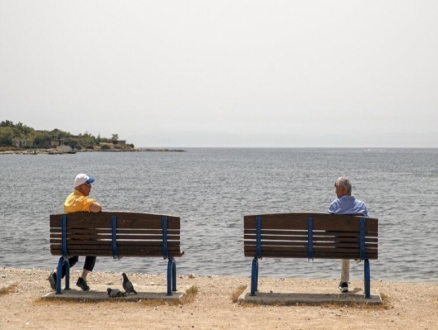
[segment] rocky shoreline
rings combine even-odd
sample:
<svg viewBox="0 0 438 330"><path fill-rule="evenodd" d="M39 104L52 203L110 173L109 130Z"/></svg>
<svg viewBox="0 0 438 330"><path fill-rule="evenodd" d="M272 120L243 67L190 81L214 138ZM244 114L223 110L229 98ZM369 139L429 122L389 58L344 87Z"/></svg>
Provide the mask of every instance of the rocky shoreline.
<svg viewBox="0 0 438 330"><path fill-rule="evenodd" d="M56 155L73 154L85 152L186 152L186 150L180 149L155 148L140 148L118 149L85 149L70 151L66 151L52 148L50 149L28 149L12 150L0 151L0 155Z"/></svg>

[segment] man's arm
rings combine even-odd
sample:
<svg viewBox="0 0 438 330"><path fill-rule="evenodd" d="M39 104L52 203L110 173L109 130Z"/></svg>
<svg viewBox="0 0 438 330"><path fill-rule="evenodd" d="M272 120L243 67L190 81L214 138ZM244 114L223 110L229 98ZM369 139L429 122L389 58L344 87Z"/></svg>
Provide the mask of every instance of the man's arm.
<svg viewBox="0 0 438 330"><path fill-rule="evenodd" d="M99 203L95 202L93 202L90 206L90 212L91 212L95 213L100 212L102 211L102 207Z"/></svg>

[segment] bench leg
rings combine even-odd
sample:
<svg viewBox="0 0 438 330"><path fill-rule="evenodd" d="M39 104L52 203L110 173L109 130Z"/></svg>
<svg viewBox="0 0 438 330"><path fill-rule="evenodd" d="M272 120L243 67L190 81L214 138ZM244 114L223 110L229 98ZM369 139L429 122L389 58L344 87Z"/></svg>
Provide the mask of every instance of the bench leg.
<svg viewBox="0 0 438 330"><path fill-rule="evenodd" d="M368 259L365 259L364 266L364 276L365 296L368 300L370 297L370 264Z"/></svg>
<svg viewBox="0 0 438 330"><path fill-rule="evenodd" d="M253 296L255 296L255 292L258 291L258 259L256 258L254 258L252 262L251 281L251 291L250 295Z"/></svg>
<svg viewBox="0 0 438 330"><path fill-rule="evenodd" d="M65 290L70 290L70 263L68 259L65 259L66 274L65 275Z"/></svg>
<svg viewBox="0 0 438 330"><path fill-rule="evenodd" d="M176 264L174 259L173 258L169 258L168 262L167 275L167 294L168 296L172 296L173 295L172 291L176 291Z"/></svg>
<svg viewBox="0 0 438 330"><path fill-rule="evenodd" d="M172 291L177 291L176 276L176 262L173 258L172 269Z"/></svg>
<svg viewBox="0 0 438 330"><path fill-rule="evenodd" d="M62 269L65 263L66 270L65 277L66 278L65 283L65 290L70 290L70 265L68 259L63 258L65 257L60 257L58 264L56 273L57 277L56 282L56 294L62 294L61 290L62 274Z"/></svg>
<svg viewBox="0 0 438 330"><path fill-rule="evenodd" d="M62 294L61 289L62 272L62 268L64 261L64 257L60 257L60 260L59 258L56 274L56 294Z"/></svg>
<svg viewBox="0 0 438 330"><path fill-rule="evenodd" d="M257 258L256 267L256 279L255 286L255 290L258 291L258 283L259 271L259 267L258 260Z"/></svg>

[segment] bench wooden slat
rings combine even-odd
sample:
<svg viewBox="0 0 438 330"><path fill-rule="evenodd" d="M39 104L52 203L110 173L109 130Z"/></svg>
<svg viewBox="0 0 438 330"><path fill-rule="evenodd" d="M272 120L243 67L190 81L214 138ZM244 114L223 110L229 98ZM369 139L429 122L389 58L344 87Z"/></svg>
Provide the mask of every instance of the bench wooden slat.
<svg viewBox="0 0 438 330"><path fill-rule="evenodd" d="M313 239L313 245L322 244L329 244L334 245L346 243L353 244L357 246L359 245L359 239L350 239L345 238L341 239ZM268 245L294 244L308 244L308 239L296 239L290 240L280 239L262 240L261 246ZM244 244L247 245L255 245L257 241L245 241ZM375 244L376 245L379 243L375 241L365 241L365 245Z"/></svg>
<svg viewBox="0 0 438 330"><path fill-rule="evenodd" d="M303 250L303 251L307 253L308 246L306 243L294 242L273 242L273 244L262 244L261 247L262 251L265 249L273 249L281 247L285 247L286 248L290 247L299 248ZM324 247L333 249L344 248L353 248L359 250L360 248L358 244L350 243L338 243L334 244L328 243L318 243L313 245L313 249ZM369 244L371 245L366 245L366 249L378 249L378 245L374 244L373 245ZM256 246L255 244L246 244L244 249L250 248L255 250Z"/></svg>
<svg viewBox="0 0 438 330"><path fill-rule="evenodd" d="M323 241L327 240L334 241L349 241L354 242L352 241L359 242L360 240L359 235L344 235L340 236L326 235L313 235L313 241ZM282 236L270 235L266 235L262 234L261 237L262 241L270 241L270 240L274 241L278 240L287 241L308 241L308 237L306 232L306 235L299 236L297 235L291 236L280 235ZM244 240L248 242L256 241L256 235L244 235ZM365 242L378 242L378 237L365 237Z"/></svg>
<svg viewBox="0 0 438 330"><path fill-rule="evenodd" d="M117 234L117 240L129 239L138 240L160 240L162 239L162 235L150 235L146 236L142 235L132 235L134 234L125 235ZM173 235L169 234L167 235L168 241L175 240L180 240L180 235Z"/></svg>
<svg viewBox="0 0 438 330"><path fill-rule="evenodd" d="M112 234L92 234L88 235L84 233L85 234L75 234L67 233L67 240L71 239L84 240L93 240L112 239ZM142 240L146 241L151 240L161 240L163 235L132 235L134 234L125 235L117 234L116 236L117 240L122 239ZM56 239L61 240L62 238L62 234L55 233L50 236L52 239ZM168 240L180 240L180 235L168 235Z"/></svg>
<svg viewBox="0 0 438 330"><path fill-rule="evenodd" d="M133 230L121 228L117 228L117 234L131 234L152 235L161 234L163 229L131 229ZM85 233L89 234L91 233L108 234L112 234L112 228L69 228L69 233ZM50 234L62 234L61 228L56 227L50 229ZM179 234L181 230L168 229L168 235Z"/></svg>
<svg viewBox="0 0 438 330"><path fill-rule="evenodd" d="M131 229L136 228L161 229L162 225L162 219L163 215L150 214L123 212L101 212L97 213L83 212L79 212L75 213L69 213L66 218L73 221L67 221L67 228L73 228L77 226L80 228L111 228L111 216L117 216L117 228L127 228ZM164 215L167 217L168 225L168 229L180 229L180 221L179 217ZM59 227L60 229L62 221L61 217L65 214L52 214L50 217L50 228ZM71 225L74 221L75 225Z"/></svg>
<svg viewBox="0 0 438 330"><path fill-rule="evenodd" d="M307 259L308 257L306 253L300 252L290 252L276 251L272 252L268 251L263 254L264 257L271 258L296 258ZM355 259L359 259L358 254L344 253L314 253L314 259L348 259L352 260ZM367 259L377 259L377 254L370 254L369 257L367 255ZM247 255L248 257L252 257L254 255Z"/></svg>
<svg viewBox="0 0 438 330"><path fill-rule="evenodd" d="M357 220L364 217L344 215L342 217L346 219L340 224L338 220L339 215L327 214L317 214L316 218L314 213L286 213L284 214L270 214L260 215L262 218L262 229L282 229L307 230L308 223L307 220L309 216L314 216L313 227L314 230L327 230L358 231L360 230L360 226ZM378 232L378 220L374 218L366 218L366 224L365 228L366 232ZM254 229L256 226L256 215L248 215L244 217L244 229Z"/></svg>
<svg viewBox="0 0 438 330"><path fill-rule="evenodd" d="M157 244L153 245L133 244L136 242L120 242L125 244L118 244L118 251L122 249L126 249L151 250L156 250L162 252L162 245ZM69 255L72 255L70 251L77 249L90 250L96 249L99 250L107 250L112 252L112 244L97 244L89 245L85 244L81 245L82 244L72 245L68 246L67 250ZM51 244L51 249L58 251L61 251L61 244ZM168 245L168 250L177 250L179 246L176 242L175 244ZM101 242L104 243L106 242Z"/></svg>
<svg viewBox="0 0 438 330"><path fill-rule="evenodd" d="M307 230L271 230L261 229L261 235L287 236L307 236ZM355 231L331 231L313 230L314 236L359 236L359 230ZM244 235L256 235L256 228L252 229L244 229ZM377 237L379 233L373 232L365 231L365 235L369 237Z"/></svg>
<svg viewBox="0 0 438 330"><path fill-rule="evenodd" d="M263 246L261 249L263 258L263 251L293 251L297 252L301 251L307 255L307 246L293 245L278 245L274 246ZM349 245L336 246L327 246L322 245L318 246L314 246L313 251L333 251L337 250L350 251L359 255L360 249L357 247ZM256 250L256 246L245 246L244 249L245 253L253 253L249 256L255 256ZM378 252L377 247L367 247L364 252L374 253Z"/></svg>
<svg viewBox="0 0 438 330"><path fill-rule="evenodd" d="M125 248L120 248L118 251L118 256L121 257L163 257L162 250L154 250L146 249L142 250ZM87 256L103 256L112 257L112 250L102 250L96 249L92 250L88 249L69 249L69 255ZM184 254L179 250L168 250L168 257L180 257ZM57 255L61 254L61 250L52 249L52 254Z"/></svg>
<svg viewBox="0 0 438 330"><path fill-rule="evenodd" d="M142 248L147 248L151 247L152 248L155 246L161 249L162 247L162 241L135 241L131 240L125 241L117 241L117 247L119 248L125 246L137 247ZM83 247L92 246L105 247L112 248L112 240L104 240L98 241L92 240L94 241L75 241L67 242L67 249L79 246L85 246ZM179 241L168 241L167 248L179 248ZM60 245L58 246L61 247L61 242L57 241L51 241L52 246Z"/></svg>
<svg viewBox="0 0 438 330"><path fill-rule="evenodd" d="M273 241L265 242L267 241L262 241L261 247L276 246L301 246L304 248L302 249L307 249L308 243L303 241ZM340 246L347 246L360 248L358 242L347 242L343 241L337 242L321 241L323 242L313 242L313 246L330 246L334 248ZM374 243L370 243L372 244L365 244L365 246L374 247L378 248L378 244ZM253 243L246 243L245 246L256 246L255 242Z"/></svg>
<svg viewBox="0 0 438 330"><path fill-rule="evenodd" d="M266 247L262 249L262 257L274 257L277 252L281 255L285 255L297 253L303 256L300 258L308 258L307 250L299 247ZM347 254L351 256L351 259L356 259L360 258L360 250L353 248L341 248L337 249L320 247L316 247L314 250L314 258L317 258L318 253L322 253L326 255L331 255L335 258L337 258L338 254ZM367 248L365 251L368 259L377 259L377 249ZM244 251L246 257L254 257L256 253L256 249L249 247L245 247Z"/></svg>
<svg viewBox="0 0 438 330"><path fill-rule="evenodd" d="M162 246L160 245L147 246L127 245L118 245L118 256L122 257L125 256L151 256L162 257L163 255ZM72 256L75 255L83 256L88 255L93 256L113 256L112 249L111 245L74 245L67 247L68 254ZM170 245L172 246L168 246L168 256L180 256L184 254L180 251L179 246L174 246ZM61 249L61 245L57 244L53 244L51 247L51 253L54 255L58 255L62 254Z"/></svg>

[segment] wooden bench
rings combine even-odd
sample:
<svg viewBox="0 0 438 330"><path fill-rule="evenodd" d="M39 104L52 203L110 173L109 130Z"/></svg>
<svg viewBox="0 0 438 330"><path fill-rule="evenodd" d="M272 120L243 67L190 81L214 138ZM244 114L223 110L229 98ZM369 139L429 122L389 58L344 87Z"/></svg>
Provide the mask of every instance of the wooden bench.
<svg viewBox="0 0 438 330"><path fill-rule="evenodd" d="M50 215L50 249L52 255L61 256L58 263L57 274L61 274L62 267L65 262L67 268L65 284L65 290L69 289L70 268L68 260L69 256L112 256L115 260L124 257L161 257L168 259L167 276L167 295L172 295L172 291L176 291L176 268L175 257L180 257L185 253L180 250L180 218L176 216L123 212L103 212L97 213L80 212L76 213ZM57 275L56 293L61 294L61 276Z"/></svg>
<svg viewBox="0 0 438 330"><path fill-rule="evenodd" d="M244 253L246 257L253 257L251 279L251 296L255 295L258 287L258 259L265 258L303 258L312 259L316 258L337 259L357 259L364 260L364 275L365 297L370 299L370 268L369 259L378 259L378 219L351 215L339 215L315 213L286 213L282 214L249 215L244 217Z"/></svg>

